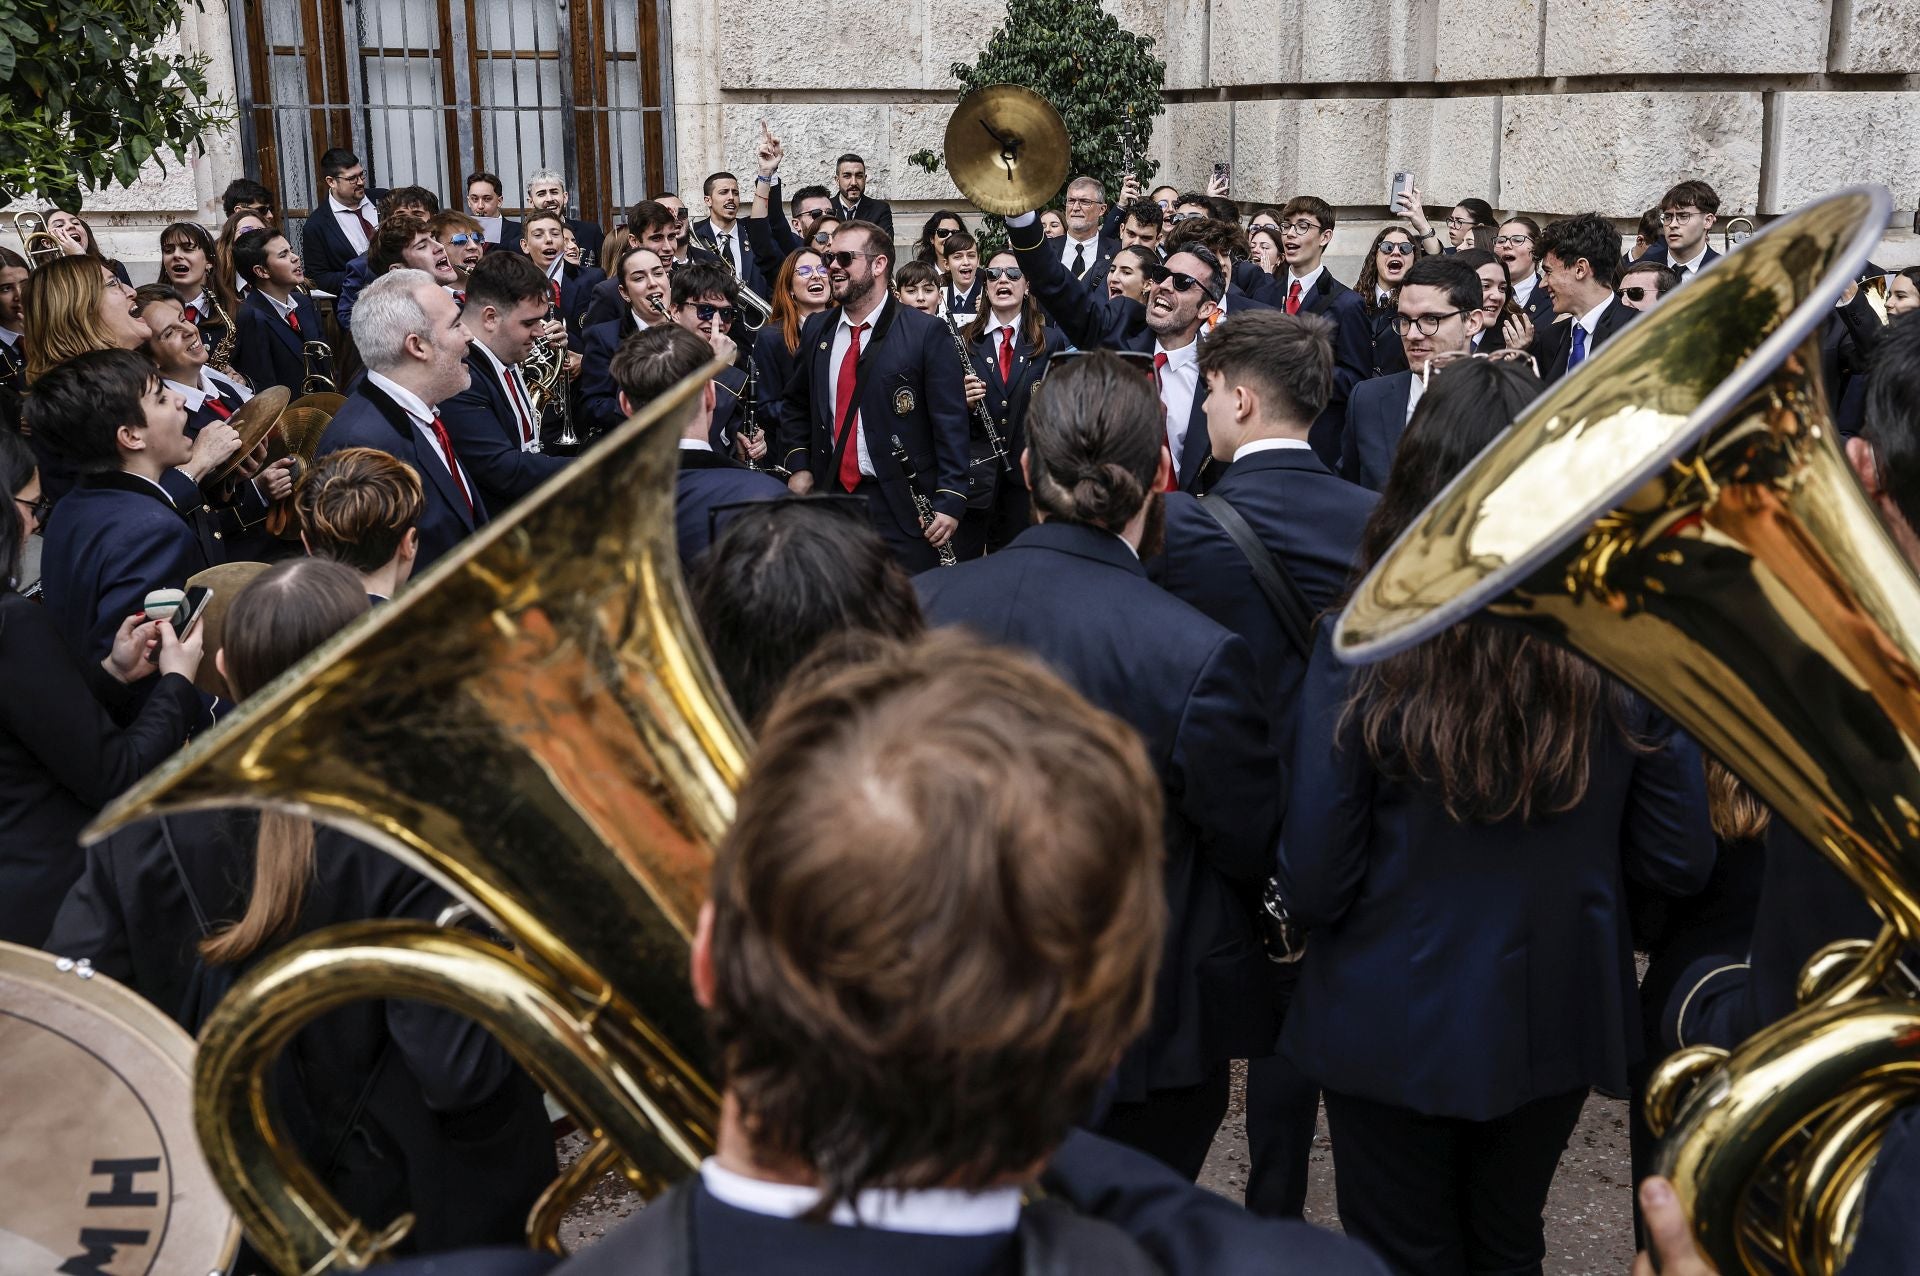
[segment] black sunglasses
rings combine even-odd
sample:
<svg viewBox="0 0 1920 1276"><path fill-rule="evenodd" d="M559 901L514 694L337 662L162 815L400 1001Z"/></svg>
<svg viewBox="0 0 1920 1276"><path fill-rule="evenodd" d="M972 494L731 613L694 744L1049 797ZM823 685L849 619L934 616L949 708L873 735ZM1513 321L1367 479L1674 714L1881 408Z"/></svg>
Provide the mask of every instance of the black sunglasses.
<svg viewBox="0 0 1920 1276"><path fill-rule="evenodd" d="M829 264L845 269L849 269L856 259L871 259L875 254L861 251L840 250L824 254L824 258Z"/></svg>
<svg viewBox="0 0 1920 1276"><path fill-rule="evenodd" d="M1155 284L1167 281L1175 292L1184 293L1197 287L1210 300L1218 300L1217 294L1211 286L1186 273L1173 271L1162 265L1155 264L1145 267L1142 272L1148 280Z"/></svg>
<svg viewBox="0 0 1920 1276"><path fill-rule="evenodd" d="M1383 242L1378 246L1378 251L1390 256L1413 256L1416 250L1414 245L1410 243L1390 242Z"/></svg>
<svg viewBox="0 0 1920 1276"><path fill-rule="evenodd" d="M739 312L734 306L717 306L701 302L694 307L699 322L709 322L717 317L722 324L731 325L736 319Z"/></svg>
<svg viewBox="0 0 1920 1276"><path fill-rule="evenodd" d="M1645 301L1652 289L1642 286L1621 287L1618 294L1622 300L1637 302Z"/></svg>
<svg viewBox="0 0 1920 1276"><path fill-rule="evenodd" d="M958 228L944 227L933 230L933 237L943 239L947 238L956 233Z"/></svg>
<svg viewBox="0 0 1920 1276"><path fill-rule="evenodd" d="M53 498L43 494L31 501L17 497L13 498L16 503L31 513L37 524L43 524L47 521L54 504Z"/></svg>
<svg viewBox="0 0 1920 1276"><path fill-rule="evenodd" d="M1022 269L1018 267L987 267L982 272L987 280L996 281L1004 279L1010 281L1020 281L1024 277Z"/></svg>

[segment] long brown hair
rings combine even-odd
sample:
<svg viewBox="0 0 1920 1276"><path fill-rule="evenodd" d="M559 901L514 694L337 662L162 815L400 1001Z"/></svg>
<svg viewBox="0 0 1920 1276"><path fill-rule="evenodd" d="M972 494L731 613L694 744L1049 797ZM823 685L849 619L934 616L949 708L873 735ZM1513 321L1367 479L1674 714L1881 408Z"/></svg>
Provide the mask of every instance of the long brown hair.
<svg viewBox="0 0 1920 1276"><path fill-rule="evenodd" d="M82 254L58 258L33 271L25 282L22 299L28 382L35 381L51 367L77 355L97 350L121 348L101 324L100 307L106 288L103 262L98 256Z"/></svg>
<svg viewBox="0 0 1920 1276"><path fill-rule="evenodd" d="M1714 758L1708 756L1705 760L1706 781L1710 822L1717 837L1723 841L1750 841L1760 838L1771 823L1772 811L1738 776Z"/></svg>
<svg viewBox="0 0 1920 1276"><path fill-rule="evenodd" d="M778 323L787 349L790 354L797 352L801 329L806 317L792 297L792 287L799 259L804 256L812 256L824 267L824 257L813 248L801 248L789 253L778 269L770 302L772 319Z"/></svg>
<svg viewBox="0 0 1920 1276"><path fill-rule="evenodd" d="M266 685L366 610L369 604L361 578L344 565L320 557L285 560L254 579L235 597L224 622L221 652L226 680L236 696L243 699ZM253 882L244 916L200 942L202 958L212 964L239 963L290 932L298 922L313 873L314 828L310 819L270 809L261 815L256 844Z"/></svg>
<svg viewBox="0 0 1920 1276"><path fill-rule="evenodd" d="M1514 818L1526 821L1573 808L1587 793L1594 733L1606 712L1623 723L1624 692L1584 659L1513 629L1466 621L1356 673L1339 727L1342 738L1352 728L1382 776L1435 790L1448 816L1461 823L1492 823ZM1540 390L1537 377L1517 364L1472 359L1450 366L1434 377L1409 423L1378 505L1363 534L1359 571L1369 570L1438 493L1533 400Z"/></svg>
<svg viewBox="0 0 1920 1276"><path fill-rule="evenodd" d="M1407 227L1398 225L1387 225L1377 233L1368 250L1353 289L1360 296L1364 309L1370 314L1378 313L1378 303L1375 297L1379 287L1378 262L1379 249L1389 234L1399 234L1415 247L1417 252L1418 246Z"/></svg>
<svg viewBox="0 0 1920 1276"><path fill-rule="evenodd" d="M211 273L210 286L228 314L237 317L239 299L236 285L238 269L234 253L237 224L247 219L261 222L266 229L274 229L259 214L248 211L239 211L230 216L224 224L216 240ZM254 281L248 280L249 287Z"/></svg>

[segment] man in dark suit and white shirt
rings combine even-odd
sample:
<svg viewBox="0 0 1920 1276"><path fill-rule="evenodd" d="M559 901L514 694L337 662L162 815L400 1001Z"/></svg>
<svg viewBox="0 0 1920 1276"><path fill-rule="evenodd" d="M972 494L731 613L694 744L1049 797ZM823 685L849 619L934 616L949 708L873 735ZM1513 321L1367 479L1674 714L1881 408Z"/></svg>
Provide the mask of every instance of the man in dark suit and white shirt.
<svg viewBox="0 0 1920 1276"><path fill-rule="evenodd" d="M837 192L830 205L832 216L842 223L855 220L867 221L880 227L890 238L895 234L891 206L885 201L866 197L867 171L863 158L857 154L849 152L836 159L835 176Z"/></svg>
<svg viewBox="0 0 1920 1276"><path fill-rule="evenodd" d="M1664 194L1659 207L1664 243L1646 256L1659 258L1678 275L1682 285L1721 257L1708 241L1708 235L1715 224L1720 203L1717 194L1708 183L1695 179L1678 183Z"/></svg>
<svg viewBox="0 0 1920 1276"><path fill-rule="evenodd" d="M738 178L730 172L719 172L709 176L703 185L704 197L710 216L693 223L690 232L692 241L712 253L738 276L741 283L764 298L769 290L747 239L745 226L739 219L740 188Z"/></svg>
<svg viewBox="0 0 1920 1276"><path fill-rule="evenodd" d="M503 186L499 177L491 172L481 171L470 176L467 181L467 204L470 214L481 223L485 252L504 251L520 252L521 225L518 221L503 216Z"/></svg>
<svg viewBox="0 0 1920 1276"><path fill-rule="evenodd" d="M1280 228L1282 253L1286 264L1285 279L1276 278L1283 308L1289 313L1305 312L1321 315L1333 321L1335 367L1331 395L1313 431L1312 443L1322 460L1331 464L1339 457L1338 433L1353 387L1372 374L1374 359L1373 327L1359 296L1327 270L1323 259L1336 227L1333 209L1327 202L1315 196L1295 196L1282 208Z"/></svg>
<svg viewBox="0 0 1920 1276"><path fill-rule="evenodd" d="M567 464L570 458L542 452L539 420L521 366L545 328L550 301L550 284L542 272L520 253L487 256L469 277L462 320L473 338L466 357L470 385L441 404L441 415L463 467L473 477L483 504L496 517Z"/></svg>
<svg viewBox="0 0 1920 1276"><path fill-rule="evenodd" d="M1107 203L1103 187L1097 179L1081 175L1068 184L1063 220L1067 233L1056 243L1062 264L1076 279L1085 279L1088 273L1108 262L1122 245L1119 239L1103 234L1102 229L1107 210Z"/></svg>
<svg viewBox="0 0 1920 1276"><path fill-rule="evenodd" d="M1331 474L1312 451L1306 438L1330 388L1333 365L1330 324L1320 318L1264 310L1226 318L1202 344L1199 364L1210 389L1206 400L1211 446L1225 469L1205 499L1178 492L1166 496L1165 550L1147 566L1157 584L1245 639L1253 654L1281 756L1291 748L1293 713L1308 655L1257 583L1253 563L1203 502L1228 502L1277 569L1294 583L1301 619L1309 621L1337 603L1347 588L1363 530L1377 498L1371 493ZM1275 1052L1249 1061L1246 1114L1250 1159L1246 1206L1262 1215L1299 1217L1303 1206L1319 1092Z"/></svg>
<svg viewBox="0 0 1920 1276"><path fill-rule="evenodd" d="M580 268L593 268L599 265L598 258L606 236L597 222L569 216L569 196L564 177L556 171L542 169L527 178L527 213L542 210L554 212L561 217L564 227L573 234L580 249Z"/></svg>
<svg viewBox="0 0 1920 1276"><path fill-rule="evenodd" d="M1637 314L1619 300L1614 291L1619 265L1618 236L1611 224L1594 212L1550 224L1543 232L1541 246L1541 281L1552 301L1556 316L1566 320L1537 334L1533 351L1544 382L1550 385L1585 361L1602 344Z"/></svg>
<svg viewBox="0 0 1920 1276"><path fill-rule="evenodd" d="M1482 286L1476 270L1450 256L1425 256L1410 267L1399 289L1393 325L1406 349L1407 369L1361 382L1349 402L1341 436L1340 475L1373 492L1382 490L1400 440L1424 389L1423 373L1431 359L1467 351L1484 326L1485 312L1480 308Z"/></svg>
<svg viewBox="0 0 1920 1276"><path fill-rule="evenodd" d="M909 572L935 566L938 548L952 539L967 504L970 425L959 358L949 332L941 322L892 300L887 289L895 250L891 237L871 223L855 222L838 228L827 256L833 306L803 326L796 365L777 418L783 435L778 449L794 491L851 492L865 497L871 523ZM914 497L926 500L932 515L923 527Z"/></svg>
<svg viewBox="0 0 1920 1276"><path fill-rule="evenodd" d="M423 271L404 269L381 276L360 295L354 336L367 374L324 431L315 454L322 455L347 447L376 447L411 465L421 479L425 502L420 521L419 568L423 570L487 521L487 509L474 481L461 464L437 406L466 389L471 378L466 360L471 337L450 294Z"/></svg>
<svg viewBox="0 0 1920 1276"><path fill-rule="evenodd" d="M378 221L378 212L368 190L368 176L364 164L348 149L335 147L323 153L319 164L328 195L306 220L302 232L301 255L306 274L315 287L338 296L349 261L366 253Z"/></svg>

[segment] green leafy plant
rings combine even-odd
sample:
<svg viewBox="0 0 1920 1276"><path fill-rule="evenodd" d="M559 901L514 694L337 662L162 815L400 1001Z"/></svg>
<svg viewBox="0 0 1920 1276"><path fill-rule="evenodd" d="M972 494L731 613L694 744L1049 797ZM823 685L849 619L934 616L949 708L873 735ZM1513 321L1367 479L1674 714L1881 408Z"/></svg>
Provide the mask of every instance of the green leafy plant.
<svg viewBox="0 0 1920 1276"><path fill-rule="evenodd" d="M183 165L204 148L203 137L233 123L231 103L208 96L207 56L156 52L156 46L179 26L188 2L199 8L199 0L0 0L0 203L33 196L77 212L86 192L115 183L131 187L144 164L166 152Z"/></svg>
<svg viewBox="0 0 1920 1276"><path fill-rule="evenodd" d="M1008 0L1006 16L973 65L955 63L951 69L963 95L980 87L1004 82L1025 86L1045 98L1059 111L1067 130L1070 152L1069 173L1095 176L1107 184L1109 199L1117 197L1122 178L1131 170L1146 187L1159 165L1145 156L1155 118L1162 114L1165 62L1153 55L1153 39L1126 30L1094 0ZM989 238L998 238L1001 219L988 218ZM1048 206L1060 207L1064 188Z"/></svg>

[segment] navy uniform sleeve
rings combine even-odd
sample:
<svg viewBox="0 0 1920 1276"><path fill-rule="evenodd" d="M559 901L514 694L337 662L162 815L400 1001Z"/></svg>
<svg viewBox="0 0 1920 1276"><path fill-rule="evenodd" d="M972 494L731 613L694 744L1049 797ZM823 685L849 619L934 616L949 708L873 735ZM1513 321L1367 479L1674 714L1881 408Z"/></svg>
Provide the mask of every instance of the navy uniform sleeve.
<svg viewBox="0 0 1920 1276"><path fill-rule="evenodd" d="M1037 221L1030 226L1009 229L1009 243L1028 278L1032 292L1050 318L1078 349L1094 349L1110 343L1110 339L1122 339L1134 330L1145 331L1145 308L1126 298L1103 299L1067 271L1057 251L1043 238Z"/></svg>
<svg viewBox="0 0 1920 1276"><path fill-rule="evenodd" d="M1636 726L1645 735L1665 738L1659 747L1636 758L1622 828L1622 859L1624 871L1637 882L1669 895L1692 896L1705 886L1716 858L1716 842L1710 823L1702 757L1694 741L1650 709Z"/></svg>
<svg viewBox="0 0 1920 1276"><path fill-rule="evenodd" d="M1356 730L1337 731L1349 693L1349 673L1332 655L1330 626L1322 626L1304 679L1294 749L1288 821L1280 850L1278 880L1288 909L1303 927L1325 927L1338 920L1357 897L1366 872L1372 808L1376 787L1375 775Z"/></svg>
<svg viewBox="0 0 1920 1276"><path fill-rule="evenodd" d="M810 468L813 424L811 403L814 350L826 330L824 325L811 323L803 328L800 346L795 354L793 372L782 396L776 421L775 456L788 470L796 474Z"/></svg>
<svg viewBox="0 0 1920 1276"><path fill-rule="evenodd" d="M1335 324L1334 343L1335 368L1330 402L1342 402L1348 400L1355 386L1371 374L1374 362L1371 324L1358 294L1348 291L1336 298L1330 309Z"/></svg>
<svg viewBox="0 0 1920 1276"><path fill-rule="evenodd" d="M1274 871L1277 835L1280 825L1282 768L1272 742L1268 714L1255 690L1260 683L1250 650L1239 636L1226 633L1210 655L1188 693L1186 707L1173 744L1169 771L1180 809L1199 831L1199 851L1225 876L1242 885L1258 889Z"/></svg>
<svg viewBox="0 0 1920 1276"><path fill-rule="evenodd" d="M510 439L484 391L471 386L441 405L440 412L460 463L485 491L505 493L514 498L527 494L568 463L565 457L524 451Z"/></svg>
<svg viewBox="0 0 1920 1276"><path fill-rule="evenodd" d="M932 429L937 482L931 505L935 512L958 519L965 514L968 486L970 420L965 399L963 375L957 350L943 327L930 328L923 348L922 369L922 390L926 397L929 424Z"/></svg>

